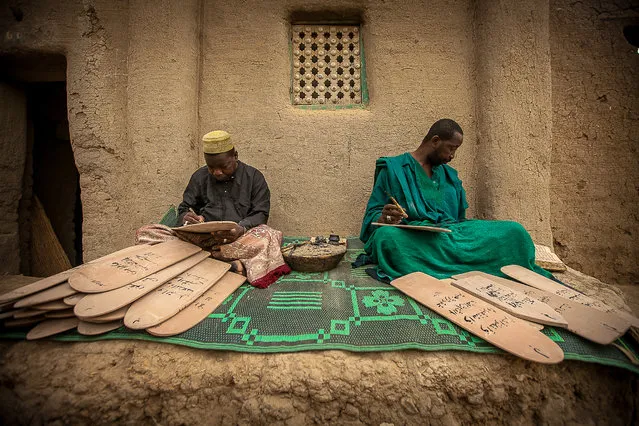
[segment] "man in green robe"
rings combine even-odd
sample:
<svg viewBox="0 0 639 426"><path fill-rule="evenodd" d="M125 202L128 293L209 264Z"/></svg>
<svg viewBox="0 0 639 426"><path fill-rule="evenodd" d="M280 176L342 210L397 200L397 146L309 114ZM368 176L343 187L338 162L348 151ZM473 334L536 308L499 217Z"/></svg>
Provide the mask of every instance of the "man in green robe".
<svg viewBox="0 0 639 426"><path fill-rule="evenodd" d="M501 276L500 268L505 265L517 264L548 276L550 275L534 264L534 246L529 234L519 223L508 221L467 220L465 214L468 205L464 188L456 170L448 165L463 142L463 130L454 120L441 119L432 126L419 147L413 152L393 157L383 157L377 160L373 189L366 210L360 234L369 262L377 264L377 278L383 280L394 279L413 272L420 271L437 278L447 278L453 275L475 270ZM449 228L452 233L440 233L372 225L373 221L390 224L427 225ZM392 196L404 209L406 214L390 200Z"/></svg>

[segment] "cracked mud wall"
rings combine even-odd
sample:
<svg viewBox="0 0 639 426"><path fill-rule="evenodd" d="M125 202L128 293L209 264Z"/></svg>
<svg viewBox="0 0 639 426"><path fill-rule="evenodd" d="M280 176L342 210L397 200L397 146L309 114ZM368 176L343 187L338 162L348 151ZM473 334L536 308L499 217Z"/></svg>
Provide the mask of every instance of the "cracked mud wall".
<svg viewBox="0 0 639 426"><path fill-rule="evenodd" d="M22 92L11 85L0 82L0 134L0 182L3 182L0 186L0 257L3 261L2 272L13 274L18 274L20 269L20 258L14 254L20 253L20 246L18 216L18 207L22 186L27 134L26 97Z"/></svg>
<svg viewBox="0 0 639 426"><path fill-rule="evenodd" d="M618 2L594 1L572 2L563 0L551 2L551 46L553 102L553 138L551 199L553 236L557 253L573 268L608 282L620 284L639 284L639 246L637 242L639 229L639 53L625 39L622 32L625 25L639 24L639 12L636 1L622 1Z"/></svg>
<svg viewBox="0 0 639 426"><path fill-rule="evenodd" d="M124 174L126 167L126 114L126 64L127 26L126 1L87 4L83 2L46 2L24 1L0 8L0 53L4 55L26 55L38 53L63 54L67 59L67 85L69 128L76 164L79 170L84 214L83 237L86 261L131 242L124 214L127 207Z"/></svg>
<svg viewBox="0 0 639 426"><path fill-rule="evenodd" d="M477 1L476 24L477 106L478 125L476 166L477 170L478 217L485 219L514 220L520 222L529 232L536 243L551 245L549 186L550 182L551 126L551 91L547 0L520 2L504 1Z"/></svg>
<svg viewBox="0 0 639 426"><path fill-rule="evenodd" d="M271 225L290 235L326 234L330 232L357 235L372 185L376 158L382 156L397 155L417 147L433 122L442 117L456 118L465 131L465 142L454 163L467 189L472 207L476 196L473 163L475 152L475 114L472 31L473 7L470 1L434 1L426 5L414 2L354 1L301 1L285 0L276 2L245 2L208 1L204 3L203 18L204 22L200 108L200 134L216 128L225 128L234 136L241 158L264 172L272 193ZM348 10L360 16L370 102L366 109L334 110L304 110L291 105L290 92L291 69L289 51L290 13L303 10L309 12Z"/></svg>
<svg viewBox="0 0 639 426"><path fill-rule="evenodd" d="M89 260L109 252L115 247L129 245L127 221L127 182L124 178L127 167L126 115L124 107L126 103L126 35L128 22L124 7L126 2L116 2L109 8L79 3L66 3L57 10L58 16L48 14L47 9L34 3L33 13L42 12L42 22L36 21L34 36L40 31L49 32L49 37L38 38L39 43L56 43L44 49L61 49L67 58L67 81L69 129L76 162L80 176L83 210L83 233L84 259ZM39 19L37 14L31 18Z"/></svg>
<svg viewBox="0 0 639 426"><path fill-rule="evenodd" d="M163 1L145 0L130 2L127 96L127 135L130 146L128 161L131 167L127 188L131 198L130 209L134 216L131 225L138 227L160 219L171 203L179 203L191 173L197 168L200 151L198 128L197 95L199 84L199 8L197 0L179 1ZM134 228L128 230L128 238L132 240Z"/></svg>
<svg viewBox="0 0 639 426"><path fill-rule="evenodd" d="M67 60L67 85L69 130L82 191L84 260L87 261L133 243L135 228L158 219L171 203L179 198L192 169L197 166L197 123L198 37L197 2L135 2L129 7L128 1L63 2L15 1L0 9L0 55L25 56L43 53L63 54Z"/></svg>

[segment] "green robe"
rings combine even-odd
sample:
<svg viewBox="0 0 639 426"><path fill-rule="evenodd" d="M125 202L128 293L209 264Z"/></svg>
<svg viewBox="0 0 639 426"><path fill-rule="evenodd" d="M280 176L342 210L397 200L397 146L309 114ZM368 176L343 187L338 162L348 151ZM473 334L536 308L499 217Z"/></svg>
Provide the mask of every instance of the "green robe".
<svg viewBox="0 0 639 426"><path fill-rule="evenodd" d="M516 263L546 276L551 275L534 264L534 245L528 233L519 223L508 221L465 220L465 212L468 206L465 191L456 171L448 165L441 165L433 168L432 178L428 176L421 166L408 152L396 157L385 157L377 160L374 187L368 203L359 238L365 243L365 251L378 266L378 277L393 279L413 272L420 271L437 278L447 278L453 275L475 270L501 276L500 267ZM434 225L451 229L452 233L439 233L370 225L379 219L384 205L390 202L388 194L394 197L406 211L409 217L402 222L411 225Z"/></svg>

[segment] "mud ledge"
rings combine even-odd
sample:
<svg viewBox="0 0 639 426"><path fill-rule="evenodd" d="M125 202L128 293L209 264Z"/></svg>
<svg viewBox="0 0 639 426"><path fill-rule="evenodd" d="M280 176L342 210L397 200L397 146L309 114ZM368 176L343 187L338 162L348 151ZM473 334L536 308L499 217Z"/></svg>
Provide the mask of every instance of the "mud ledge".
<svg viewBox="0 0 639 426"><path fill-rule="evenodd" d="M0 346L0 420L5 424L86 424L129 423L149 425L200 424L272 424L276 425L319 424L351 425L384 423L448 425L478 423L527 424L632 424L637 421L636 409L639 402L636 376L621 369L568 360L556 366L538 365L506 355L486 355L462 352L437 352L407 351L376 353L352 353L340 351L307 352L288 354L253 354L200 350L166 344L140 341L107 341L84 343L1 341ZM622 308L626 306L619 290L570 269L560 278L581 290Z"/></svg>

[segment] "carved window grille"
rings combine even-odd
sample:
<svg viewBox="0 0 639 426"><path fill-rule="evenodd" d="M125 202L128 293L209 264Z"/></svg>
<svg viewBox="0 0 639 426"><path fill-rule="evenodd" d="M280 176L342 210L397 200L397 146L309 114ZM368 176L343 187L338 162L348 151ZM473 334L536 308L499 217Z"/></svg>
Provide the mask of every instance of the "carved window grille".
<svg viewBox="0 0 639 426"><path fill-rule="evenodd" d="M362 103L363 97L362 55L360 35L360 29L358 25L293 25L291 37L292 47L292 97L294 105L354 105Z"/></svg>

